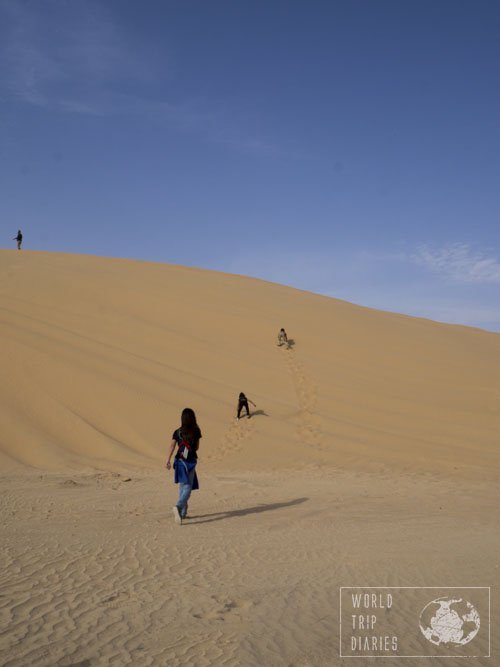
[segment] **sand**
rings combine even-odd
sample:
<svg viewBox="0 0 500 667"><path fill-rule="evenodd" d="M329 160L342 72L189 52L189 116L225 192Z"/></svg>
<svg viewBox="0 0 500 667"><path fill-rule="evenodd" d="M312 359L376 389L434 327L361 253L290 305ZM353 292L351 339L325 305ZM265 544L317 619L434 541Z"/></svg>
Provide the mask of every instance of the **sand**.
<svg viewBox="0 0 500 667"><path fill-rule="evenodd" d="M278 666L367 665L374 659L340 657L340 586L492 587L490 636L483 611L476 655L499 654L499 635L494 623L500 611L495 595L500 565L499 512L500 334L377 311L254 279L170 265L63 254L0 251L0 350L4 381L0 385L2 558L0 665L274 665ZM190 500L190 519L179 528L170 514L177 490L164 466L168 443L184 406L195 408L202 431L199 470L201 489ZM418 630L419 602L409 594L392 614L392 628L416 650L432 647ZM493 665L496 658L464 658L379 658L376 665ZM238 392L243 391L258 405L252 419L234 420ZM283 325L294 342L290 350L276 347L276 334Z"/></svg>

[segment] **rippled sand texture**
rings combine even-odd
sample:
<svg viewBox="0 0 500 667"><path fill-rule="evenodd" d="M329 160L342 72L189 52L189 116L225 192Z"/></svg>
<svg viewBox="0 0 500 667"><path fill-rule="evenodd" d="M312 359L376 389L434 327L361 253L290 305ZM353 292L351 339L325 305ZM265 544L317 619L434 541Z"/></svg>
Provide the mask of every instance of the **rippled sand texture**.
<svg viewBox="0 0 500 667"><path fill-rule="evenodd" d="M380 312L253 279L167 265L60 254L0 251L0 358L3 381L0 385L0 509L2 517L0 611L0 664L13 666L220 665L311 667L367 664L339 658L339 587L355 585L406 586L497 586L500 563L499 515L500 335ZM170 510L177 496L171 474L163 469L168 443L184 406L195 408L203 432L199 471L202 490L193 494L188 523L176 527ZM250 419L235 420L238 392L243 391L257 404ZM397 618L401 633L413 633L416 620L410 608ZM293 342L289 349L275 345L279 327L284 326ZM464 659L432 659L432 666L463 666ZM499 654L498 634L492 624L492 655ZM500 606L492 595L492 619L500 617ZM422 667L427 661L406 659L404 664ZM481 657L470 664L491 665Z"/></svg>
<svg viewBox="0 0 500 667"><path fill-rule="evenodd" d="M0 664L23 667L27 665L150 665L307 666L365 665L367 660L339 659L339 587L354 585L498 585L499 519L491 510L500 500L497 484L471 482L465 495L461 486L427 475L398 475L313 470L274 475L251 472L213 476L201 473L202 491L193 494L188 522L180 528L173 521L170 509L176 496L170 473L148 473L131 478L109 474L12 476L2 479L1 507L4 524L1 551L3 565L0 609L3 633L0 643ZM399 635L418 633L416 609L407 608L394 623ZM464 659L434 659L430 662L405 660L404 664L460 667ZM494 595L492 616L498 619L500 608ZM470 664L489 666L492 661L481 659Z"/></svg>

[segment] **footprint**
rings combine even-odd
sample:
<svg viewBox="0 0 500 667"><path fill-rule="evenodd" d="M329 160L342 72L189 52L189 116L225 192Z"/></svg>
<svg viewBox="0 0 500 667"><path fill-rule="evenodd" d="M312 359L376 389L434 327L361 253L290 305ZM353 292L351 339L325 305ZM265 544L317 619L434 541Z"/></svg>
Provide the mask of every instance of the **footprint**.
<svg viewBox="0 0 500 667"><path fill-rule="evenodd" d="M241 620L241 615L253 606L252 602L248 600L219 599L217 596L211 596L212 605L210 610L203 613L193 614L196 619L225 621L228 620L232 617L236 620Z"/></svg>
<svg viewBox="0 0 500 667"><path fill-rule="evenodd" d="M206 460L216 460L221 458L227 454L236 452L242 449L243 442L251 436L253 429L253 420L244 417L239 420L232 421L226 432L223 436L216 455L209 455Z"/></svg>
<svg viewBox="0 0 500 667"><path fill-rule="evenodd" d="M103 600L100 604L110 608L118 608L128 603L130 599L130 594L124 591L122 591L113 594Z"/></svg>

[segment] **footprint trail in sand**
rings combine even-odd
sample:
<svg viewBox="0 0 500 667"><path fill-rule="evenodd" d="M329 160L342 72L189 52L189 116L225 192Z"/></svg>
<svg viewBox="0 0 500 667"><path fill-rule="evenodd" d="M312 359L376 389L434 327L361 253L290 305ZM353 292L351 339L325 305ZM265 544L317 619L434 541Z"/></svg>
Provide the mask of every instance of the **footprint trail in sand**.
<svg viewBox="0 0 500 667"><path fill-rule="evenodd" d="M217 453L208 455L206 460L213 461L219 459L228 454L241 450L243 444L251 435L253 431L253 420L249 419L245 416L238 420L234 419L229 426L222 438Z"/></svg>
<svg viewBox="0 0 500 667"><path fill-rule="evenodd" d="M317 389L313 381L307 376L301 363L297 358L294 349L283 349L283 353L286 355L286 361L288 368L298 401L299 407L297 430L297 435L299 439L307 444L320 447L322 432L319 422L319 416L315 413L317 398Z"/></svg>

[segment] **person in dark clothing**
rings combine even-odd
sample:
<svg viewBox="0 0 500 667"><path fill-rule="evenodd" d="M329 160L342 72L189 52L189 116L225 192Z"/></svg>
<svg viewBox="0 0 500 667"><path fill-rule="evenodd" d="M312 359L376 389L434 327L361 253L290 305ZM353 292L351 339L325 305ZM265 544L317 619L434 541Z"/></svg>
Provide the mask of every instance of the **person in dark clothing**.
<svg viewBox="0 0 500 667"><path fill-rule="evenodd" d="M12 239L17 241L17 249L20 250L21 248L23 237L21 230L18 230L17 236Z"/></svg>
<svg viewBox="0 0 500 667"><path fill-rule="evenodd" d="M248 402L252 403L253 406L256 407L256 404L245 396L244 392L240 392L238 400L237 413L237 419L240 419L241 412L244 407L247 413L247 417L250 418L250 414Z"/></svg>
<svg viewBox="0 0 500 667"><path fill-rule="evenodd" d="M173 466L175 472L174 481L179 484L179 498L173 509L175 522L181 524L187 515L188 503L192 490L197 490L199 486L196 470L199 441L202 436L194 411L190 408L185 408L181 415L181 427L174 431L166 466L169 471L171 466L171 459L176 446L178 447Z"/></svg>

